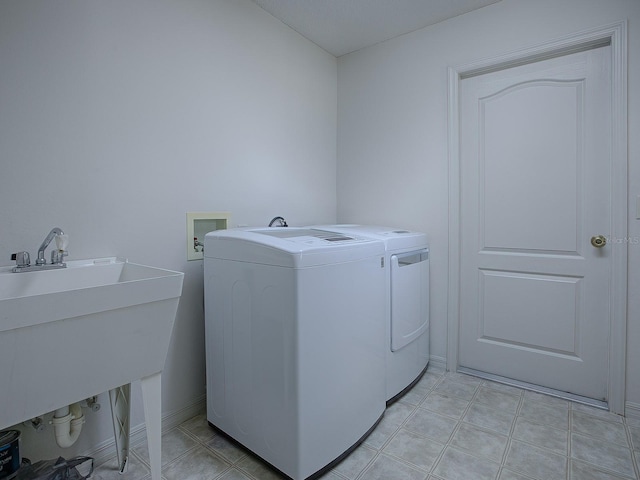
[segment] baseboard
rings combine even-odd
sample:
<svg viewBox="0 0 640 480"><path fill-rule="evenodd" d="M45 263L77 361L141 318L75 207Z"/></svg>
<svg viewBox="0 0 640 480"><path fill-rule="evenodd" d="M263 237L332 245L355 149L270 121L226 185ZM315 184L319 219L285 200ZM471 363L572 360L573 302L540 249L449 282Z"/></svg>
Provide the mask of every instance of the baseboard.
<svg viewBox="0 0 640 480"><path fill-rule="evenodd" d="M179 425L189 419L206 411L206 396L204 393L191 404L178 410L162 415L162 432L163 434ZM94 458L95 466L99 465L112 458L116 455L115 438L111 439L101 443L93 450L84 454ZM129 444L131 449L146 442L146 427L144 422L135 426L131 427L130 432Z"/></svg>
<svg viewBox="0 0 640 480"><path fill-rule="evenodd" d="M447 358L438 356L432 355L430 355L429 360L429 366L435 369L446 371L446 359Z"/></svg>
<svg viewBox="0 0 640 480"><path fill-rule="evenodd" d="M162 431L165 433L189 419L206 411L206 394L202 394L191 404L178 410L163 415L162 420Z"/></svg>
<svg viewBox="0 0 640 480"><path fill-rule="evenodd" d="M625 407L625 417L637 420L640 420L640 404L631 402L626 402Z"/></svg>

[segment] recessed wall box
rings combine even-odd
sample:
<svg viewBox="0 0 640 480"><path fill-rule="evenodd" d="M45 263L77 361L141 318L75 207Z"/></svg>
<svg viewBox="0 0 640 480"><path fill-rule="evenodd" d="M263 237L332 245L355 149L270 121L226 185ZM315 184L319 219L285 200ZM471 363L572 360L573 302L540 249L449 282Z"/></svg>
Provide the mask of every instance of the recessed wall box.
<svg viewBox="0 0 640 480"><path fill-rule="evenodd" d="M187 212L187 258L189 261L194 260L203 260L204 238L207 233L212 231L226 229L230 216L228 212Z"/></svg>

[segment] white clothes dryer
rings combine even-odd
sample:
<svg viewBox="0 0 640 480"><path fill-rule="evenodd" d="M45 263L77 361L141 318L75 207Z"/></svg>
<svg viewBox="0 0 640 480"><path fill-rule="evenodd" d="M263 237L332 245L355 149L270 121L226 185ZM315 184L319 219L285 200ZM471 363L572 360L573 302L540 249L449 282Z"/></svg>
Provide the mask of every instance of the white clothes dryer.
<svg viewBox="0 0 640 480"><path fill-rule="evenodd" d="M359 235L383 241L385 245L386 292L385 297L386 338L386 398L388 405L408 391L421 377L428 365L429 356L429 247L426 234L391 227L344 224L342 225L326 225L313 227L350 235Z"/></svg>
<svg viewBox="0 0 640 480"><path fill-rule="evenodd" d="M385 251L384 242L359 235L348 235L308 228L284 228L236 229L210 232L205 236L204 265L206 358L207 376L207 416L209 423L221 430L291 478L301 480L326 469L349 452L367 436L385 411L384 353L385 329L384 323Z"/></svg>

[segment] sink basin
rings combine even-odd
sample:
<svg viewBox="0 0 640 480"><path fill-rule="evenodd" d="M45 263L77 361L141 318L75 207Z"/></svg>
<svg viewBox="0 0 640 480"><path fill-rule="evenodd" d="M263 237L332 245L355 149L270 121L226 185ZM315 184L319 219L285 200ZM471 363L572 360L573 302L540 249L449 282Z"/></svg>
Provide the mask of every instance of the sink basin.
<svg viewBox="0 0 640 480"><path fill-rule="evenodd" d="M119 258L104 258L67 262L67 268L13 274L10 267L0 267L0 430L59 408L162 371L167 354L183 281L183 273L135 264Z"/></svg>

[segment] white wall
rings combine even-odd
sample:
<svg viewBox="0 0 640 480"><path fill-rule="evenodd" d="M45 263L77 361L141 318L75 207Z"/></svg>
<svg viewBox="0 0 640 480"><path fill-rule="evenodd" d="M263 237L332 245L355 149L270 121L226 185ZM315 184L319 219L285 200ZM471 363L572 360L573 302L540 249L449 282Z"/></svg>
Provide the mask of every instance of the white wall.
<svg viewBox="0 0 640 480"><path fill-rule="evenodd" d="M635 197L640 194L640 137L633 133L640 131L640 65L637 61L640 50L640 2L635 0L504 0L484 8L339 58L338 67L338 221L386 224L426 231L430 234L432 275L431 346L433 355L445 359L447 340L448 228L447 103L447 67L463 65L552 41L572 33L628 19L629 63L629 233L632 239L640 239L640 221L635 220ZM629 273L627 402L640 409L640 295L640 244L629 246Z"/></svg>
<svg viewBox="0 0 640 480"><path fill-rule="evenodd" d="M336 221L336 59L303 38L248 0L63 0L0 1L0 264L9 265L11 252L28 249L34 259L37 248L50 229L57 225L70 235L69 259L118 255L137 262L186 272L184 288L163 379L163 414L171 414L202 400L205 390L203 324L202 261L186 262L186 211L229 211L232 224L266 225L273 216L282 215L292 224L328 223ZM113 436L107 395L101 395L103 410L89 417L79 444L64 452L54 447L51 430L39 435L25 432L21 453L33 459L91 451ZM135 408L132 426L142 423L139 388L134 386Z"/></svg>

